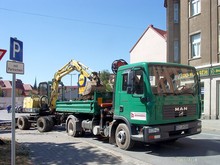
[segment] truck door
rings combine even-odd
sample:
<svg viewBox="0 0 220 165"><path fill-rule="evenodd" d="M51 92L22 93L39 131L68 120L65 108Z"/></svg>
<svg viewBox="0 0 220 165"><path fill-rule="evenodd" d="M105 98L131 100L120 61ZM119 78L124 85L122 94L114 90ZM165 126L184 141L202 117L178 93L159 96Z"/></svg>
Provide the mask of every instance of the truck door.
<svg viewBox="0 0 220 165"><path fill-rule="evenodd" d="M132 77L127 73L123 74L122 77L121 89L119 95L119 106L120 110L119 115L125 117L129 122L134 124L136 123L140 124L141 122L142 124L146 123L146 116L147 118L146 109L146 103L140 100L145 97L144 96L144 94L146 90L144 72L140 69L133 71Z"/></svg>

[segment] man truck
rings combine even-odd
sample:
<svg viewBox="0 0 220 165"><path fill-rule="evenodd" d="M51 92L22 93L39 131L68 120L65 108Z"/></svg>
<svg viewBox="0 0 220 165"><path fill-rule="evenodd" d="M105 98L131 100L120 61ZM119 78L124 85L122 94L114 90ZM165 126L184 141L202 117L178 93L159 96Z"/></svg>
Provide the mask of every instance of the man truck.
<svg viewBox="0 0 220 165"><path fill-rule="evenodd" d="M114 88L114 92L106 92L97 88L90 90L87 94L91 95L90 99L77 100L73 101L62 101L57 99L58 94L58 85L62 77L71 71L76 70L88 76L85 77L91 77L91 74L86 74L85 67L81 67L79 63L75 61L70 63L62 72L65 73L61 77L60 70L56 73L51 86L47 82L38 87L45 91L52 91L34 100L37 104L41 105L37 112L27 116L20 117L17 124L20 129L30 129L30 123L36 122L39 132L50 131L54 125L65 123L67 134L74 137L83 136L85 132L89 131L95 135L100 135L109 138L109 142L116 145L123 150L130 150L136 141L148 143L167 141L174 141L180 138L201 133L201 123L200 119L201 115L200 90L200 81L195 68L191 66L171 63L147 62L143 62L128 64L123 60L115 60L112 64L112 70L115 75ZM44 106L43 100L49 96L51 100Z"/></svg>

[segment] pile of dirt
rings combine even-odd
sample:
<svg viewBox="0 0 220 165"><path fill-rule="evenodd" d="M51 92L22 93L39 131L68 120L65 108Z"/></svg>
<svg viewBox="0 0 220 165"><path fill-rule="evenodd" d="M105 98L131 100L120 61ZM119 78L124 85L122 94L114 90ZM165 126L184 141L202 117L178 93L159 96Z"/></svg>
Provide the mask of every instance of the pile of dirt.
<svg viewBox="0 0 220 165"><path fill-rule="evenodd" d="M9 139L5 139L0 137L0 165L10 165L11 163L11 140ZM16 160L15 160L17 165L22 165L27 164L25 165L30 165L32 164L30 160L29 153L30 152L29 149L22 145L23 144L16 143Z"/></svg>

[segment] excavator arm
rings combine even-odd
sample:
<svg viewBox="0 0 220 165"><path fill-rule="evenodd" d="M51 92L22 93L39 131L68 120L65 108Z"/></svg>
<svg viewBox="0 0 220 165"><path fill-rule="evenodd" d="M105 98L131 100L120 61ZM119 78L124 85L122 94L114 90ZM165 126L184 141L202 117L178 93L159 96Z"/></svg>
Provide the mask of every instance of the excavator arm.
<svg viewBox="0 0 220 165"><path fill-rule="evenodd" d="M58 97L58 90L59 84L62 78L63 77L73 71L77 71L81 74L87 78L91 81L93 76L93 72L90 68L79 62L75 60L72 60L64 66L54 74L54 77L52 81L51 91L51 95L49 105L50 103L49 107L52 112L55 110L56 105L56 101Z"/></svg>

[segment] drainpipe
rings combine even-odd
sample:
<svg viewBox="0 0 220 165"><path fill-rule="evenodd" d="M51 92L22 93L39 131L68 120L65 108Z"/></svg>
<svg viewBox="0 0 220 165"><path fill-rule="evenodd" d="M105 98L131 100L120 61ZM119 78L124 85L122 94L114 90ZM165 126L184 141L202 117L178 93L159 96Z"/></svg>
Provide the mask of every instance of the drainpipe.
<svg viewBox="0 0 220 165"><path fill-rule="evenodd" d="M212 12L211 14L212 10L212 7L211 9L212 3L212 1L210 1L210 68L212 68L212 22L211 24L212 16ZM211 86L212 81L212 77L210 74L210 95L209 99L210 97L209 102L209 119L211 119L211 111L212 105L211 107L212 91L211 93L212 89L212 84Z"/></svg>

